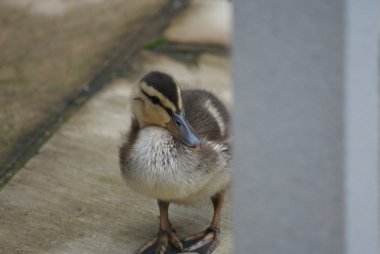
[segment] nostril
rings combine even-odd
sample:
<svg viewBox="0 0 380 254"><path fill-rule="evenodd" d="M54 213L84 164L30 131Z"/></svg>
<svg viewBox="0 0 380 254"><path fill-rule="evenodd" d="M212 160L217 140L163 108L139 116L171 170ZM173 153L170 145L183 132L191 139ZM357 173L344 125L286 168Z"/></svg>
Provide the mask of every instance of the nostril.
<svg viewBox="0 0 380 254"><path fill-rule="evenodd" d="M179 127L182 125L180 121L179 120L175 120L176 125Z"/></svg>

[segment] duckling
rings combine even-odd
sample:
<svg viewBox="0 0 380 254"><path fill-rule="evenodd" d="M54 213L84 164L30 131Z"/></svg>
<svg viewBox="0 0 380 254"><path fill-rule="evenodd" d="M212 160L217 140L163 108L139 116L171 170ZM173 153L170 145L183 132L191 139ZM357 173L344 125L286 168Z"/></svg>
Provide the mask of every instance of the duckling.
<svg viewBox="0 0 380 254"><path fill-rule="evenodd" d="M146 196L157 199L160 217L159 231L157 236L137 250L135 254L143 254L156 253L161 254L178 253L182 251L196 253L212 253L217 246L219 241L221 212L225 194L225 190L230 181L230 161L231 157L228 132L229 128L229 116L226 107L210 92L203 90L186 90L182 91L170 75L156 71L152 71L144 76L133 89L131 100L131 110L133 115L130 129L119 151L120 163L122 174L130 189ZM213 219L209 227L202 232L183 238L179 239L169 220L168 211L170 203L189 205L211 199L214 209Z"/></svg>

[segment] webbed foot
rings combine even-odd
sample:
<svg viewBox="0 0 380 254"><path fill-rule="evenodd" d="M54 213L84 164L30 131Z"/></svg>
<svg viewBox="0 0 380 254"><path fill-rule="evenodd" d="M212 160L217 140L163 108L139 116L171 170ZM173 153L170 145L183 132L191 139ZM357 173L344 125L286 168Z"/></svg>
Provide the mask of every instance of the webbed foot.
<svg viewBox="0 0 380 254"><path fill-rule="evenodd" d="M219 242L220 229L218 228L210 227L205 230L199 233L192 235L188 236L181 240L184 248L183 252L179 252L182 253L190 253L205 254L209 254L213 252L216 248L218 246Z"/></svg>
<svg viewBox="0 0 380 254"><path fill-rule="evenodd" d="M170 230L160 230L157 237L154 238L139 248L135 253L136 254L173 254L180 253L183 249L182 243L181 242L176 235L174 231Z"/></svg>

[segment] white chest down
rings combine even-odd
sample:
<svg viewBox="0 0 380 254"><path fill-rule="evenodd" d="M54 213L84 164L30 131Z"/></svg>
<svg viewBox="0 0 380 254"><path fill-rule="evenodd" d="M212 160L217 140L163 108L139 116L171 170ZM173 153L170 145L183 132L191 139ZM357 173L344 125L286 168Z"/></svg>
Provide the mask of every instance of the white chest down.
<svg viewBox="0 0 380 254"><path fill-rule="evenodd" d="M180 203L191 203L200 199L210 198L213 194L226 187L230 179L229 164L229 156L222 152L224 147L214 142L206 141L202 145L208 146L218 154L220 163L214 164L207 163L202 156L202 153L178 143L168 131L159 127L148 127L141 129L128 158L128 168L125 173L125 179L129 187L133 190L149 197Z"/></svg>

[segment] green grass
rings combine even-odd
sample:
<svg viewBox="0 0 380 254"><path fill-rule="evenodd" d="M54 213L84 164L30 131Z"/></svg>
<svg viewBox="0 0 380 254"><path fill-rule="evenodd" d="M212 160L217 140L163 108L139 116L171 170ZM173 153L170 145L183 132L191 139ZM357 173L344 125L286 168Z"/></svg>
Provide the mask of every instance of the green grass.
<svg viewBox="0 0 380 254"><path fill-rule="evenodd" d="M152 50L158 47L158 46L163 45L169 42L164 38L162 37L159 37L155 39L148 43L141 47L143 48L141 49Z"/></svg>

